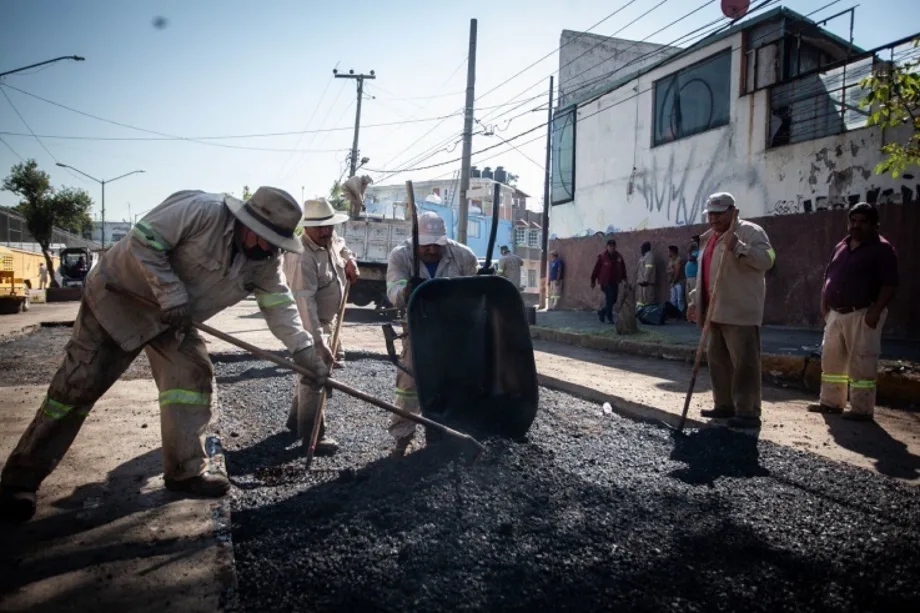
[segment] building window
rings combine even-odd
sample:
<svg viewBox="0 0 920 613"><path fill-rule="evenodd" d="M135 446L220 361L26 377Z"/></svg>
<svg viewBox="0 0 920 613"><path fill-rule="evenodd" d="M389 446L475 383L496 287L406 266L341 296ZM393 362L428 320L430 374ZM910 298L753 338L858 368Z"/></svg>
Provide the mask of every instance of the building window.
<svg viewBox="0 0 920 613"><path fill-rule="evenodd" d="M480 222L478 221L468 220L467 236L470 238L480 238Z"/></svg>
<svg viewBox="0 0 920 613"><path fill-rule="evenodd" d="M575 146L577 117L575 106L556 115L553 121L552 148L552 166L551 201L552 205L563 204L574 200L575 178Z"/></svg>
<svg viewBox="0 0 920 613"><path fill-rule="evenodd" d="M523 227L519 227L515 229L515 244L521 246L525 246L527 237L527 229Z"/></svg>
<svg viewBox="0 0 920 613"><path fill-rule="evenodd" d="M528 235L528 239L527 246L530 248L540 248L540 240L541 238L539 230L529 230Z"/></svg>
<svg viewBox="0 0 920 613"><path fill-rule="evenodd" d="M663 144L728 124L731 98L730 88L731 74L731 49L710 58L657 81L654 86L655 93L653 146Z"/></svg>
<svg viewBox="0 0 920 613"><path fill-rule="evenodd" d="M534 288L537 286L537 271L532 269L526 271L527 273L527 287Z"/></svg>

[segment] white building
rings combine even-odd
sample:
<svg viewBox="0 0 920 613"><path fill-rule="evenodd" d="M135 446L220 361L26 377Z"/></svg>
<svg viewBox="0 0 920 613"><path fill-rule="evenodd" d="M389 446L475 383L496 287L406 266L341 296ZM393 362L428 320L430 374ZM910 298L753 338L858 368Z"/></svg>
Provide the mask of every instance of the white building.
<svg viewBox="0 0 920 613"><path fill-rule="evenodd" d="M133 225L131 222L127 222L105 221L105 245L110 246L122 239L130 232ZM102 236L102 222L93 222L93 228L91 237L93 241L101 242Z"/></svg>
<svg viewBox="0 0 920 613"><path fill-rule="evenodd" d="M606 84L597 76L581 89L562 79L568 106L557 110L554 121L550 237L559 238L700 223L706 197L715 191L732 191L744 218L806 212L863 201L896 202L912 198L920 183L911 175L895 178L874 173L882 145L905 134L865 127L867 113L857 105L864 95L858 81L885 63L880 60L917 56L908 42L893 44L879 56L859 49L782 6L738 24L675 54L673 48L653 49L630 60L618 40L612 45L626 61L613 64ZM570 63L573 50L560 53L560 66Z"/></svg>

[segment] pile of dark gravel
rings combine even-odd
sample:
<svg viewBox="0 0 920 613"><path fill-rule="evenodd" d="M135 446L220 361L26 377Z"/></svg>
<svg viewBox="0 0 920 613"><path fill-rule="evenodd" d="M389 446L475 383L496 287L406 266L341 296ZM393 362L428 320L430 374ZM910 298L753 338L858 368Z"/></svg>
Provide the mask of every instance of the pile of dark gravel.
<svg viewBox="0 0 920 613"><path fill-rule="evenodd" d="M329 433L344 445L336 458L317 458L313 468L334 470L305 474L296 442L283 429L292 393L292 376L266 362L229 354L216 357L222 411L218 425L233 480L232 530L239 585L237 608L248 611L404 611L477 610L800 611L920 610L920 491L887 478L724 429L707 429L676 440L663 428L602 414L601 408L557 392L541 390L541 412L526 443L489 442L488 451L474 467L454 460L452 450L424 449L396 462L385 458L391 443L385 431L388 414L337 393L329 403ZM336 377L370 393L392 398L394 368L383 361L353 360Z"/></svg>

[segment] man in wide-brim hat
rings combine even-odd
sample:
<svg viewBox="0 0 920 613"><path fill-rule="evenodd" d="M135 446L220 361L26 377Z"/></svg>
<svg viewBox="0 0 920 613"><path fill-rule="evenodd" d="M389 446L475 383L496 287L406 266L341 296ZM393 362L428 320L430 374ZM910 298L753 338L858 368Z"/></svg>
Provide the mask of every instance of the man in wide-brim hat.
<svg viewBox="0 0 920 613"><path fill-rule="evenodd" d="M348 215L338 212L323 198L305 201L303 218L300 224L302 231L300 238L302 252L284 255L284 272L293 293L302 322L315 341L318 354L327 366L332 367L334 363L340 364L344 356L340 344L337 349L331 346L338 315L346 283L355 283L359 274L353 254L347 247L344 240L335 233L334 227L348 220ZM304 384L300 377L295 377L295 394L286 426L307 444L316 413L320 408L322 393L313 386ZM333 455L338 449L337 441L326 436L326 424L323 416L315 453L319 455Z"/></svg>
<svg viewBox="0 0 920 613"><path fill-rule="evenodd" d="M247 202L225 195L188 190L171 195L136 224L130 233L109 249L87 276L82 303L62 362L35 417L4 466L0 486L0 515L23 522L34 515L37 489L66 453L97 400L113 385L143 349L146 353L159 390L165 484L169 490L219 497L230 488L225 474L209 470L202 436L210 420L213 370L204 341L190 323L204 321L253 293L272 332L284 343L297 363L312 373L311 384L322 387L329 371L318 355L311 335L305 331L281 268L281 251L302 252L303 246L294 233L303 212L291 195L273 187L260 187ZM158 304L159 309L146 306L109 287L114 286Z"/></svg>

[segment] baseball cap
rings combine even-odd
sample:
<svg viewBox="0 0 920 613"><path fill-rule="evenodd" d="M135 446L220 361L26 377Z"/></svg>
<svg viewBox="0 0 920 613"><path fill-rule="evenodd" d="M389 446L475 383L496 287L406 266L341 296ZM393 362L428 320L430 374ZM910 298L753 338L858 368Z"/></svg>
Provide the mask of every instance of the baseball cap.
<svg viewBox="0 0 920 613"><path fill-rule="evenodd" d="M704 213L721 213L728 210L735 205L735 200L731 193L725 192L721 192L710 195L707 201Z"/></svg>
<svg viewBox="0 0 920 613"><path fill-rule="evenodd" d="M443 246L447 244L446 230L445 223L442 217L435 212L427 211L418 216L419 240L419 245L422 246L435 244Z"/></svg>

